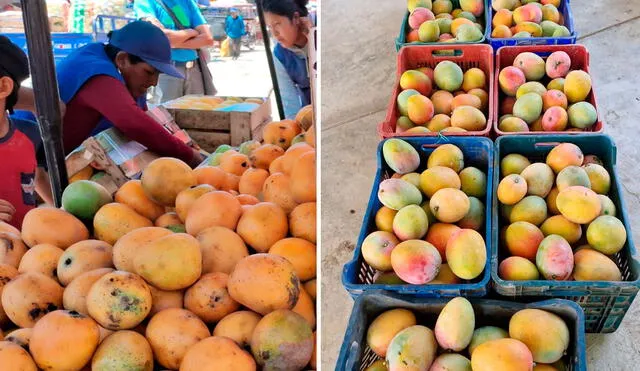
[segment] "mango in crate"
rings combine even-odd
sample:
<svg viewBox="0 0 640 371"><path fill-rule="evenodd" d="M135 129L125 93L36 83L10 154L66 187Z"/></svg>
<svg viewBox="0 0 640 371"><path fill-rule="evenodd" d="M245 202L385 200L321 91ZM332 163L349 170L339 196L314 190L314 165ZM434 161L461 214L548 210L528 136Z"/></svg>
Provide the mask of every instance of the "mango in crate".
<svg viewBox="0 0 640 371"><path fill-rule="evenodd" d="M416 325L417 321L415 316L411 311L404 309L394 309L382 313L375 318L368 328L366 340L368 345L378 356L382 357L386 356L389 345L394 337L401 331L406 328Z"/></svg>
<svg viewBox="0 0 640 371"><path fill-rule="evenodd" d="M417 169L420 163L420 158L417 151L410 145L402 140L394 139L388 139L383 145L383 156L386 163L396 172L402 174L410 173Z"/></svg>
<svg viewBox="0 0 640 371"><path fill-rule="evenodd" d="M570 336L569 330L564 320L555 314L539 309L524 309L513 315L509 323L509 334L511 338L522 341L531 350L534 361L541 363L553 363L561 359L569 346Z"/></svg>
<svg viewBox="0 0 640 371"><path fill-rule="evenodd" d="M495 371L520 370L531 370L533 367L533 357L530 351L525 344L518 340L509 338L488 341L478 346L474 351L471 357L472 369L479 371Z"/></svg>
<svg viewBox="0 0 640 371"><path fill-rule="evenodd" d="M389 346L386 358L389 369L393 370L400 369L407 366L415 369L424 370L429 369L435 358L438 346L433 331L425 326L417 325L406 328L399 332L392 340Z"/></svg>
<svg viewBox="0 0 640 371"><path fill-rule="evenodd" d="M472 338L475 326L475 317L473 308L470 302L466 298L458 297L449 301L442 310L439 315L435 325L434 332L439 345L444 349L458 352L467 348Z"/></svg>

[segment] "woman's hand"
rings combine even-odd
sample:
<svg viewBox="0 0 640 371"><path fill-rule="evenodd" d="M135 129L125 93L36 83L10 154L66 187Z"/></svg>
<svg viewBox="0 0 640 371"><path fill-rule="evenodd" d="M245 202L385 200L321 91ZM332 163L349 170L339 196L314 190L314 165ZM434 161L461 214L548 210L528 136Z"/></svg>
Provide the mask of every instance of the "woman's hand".
<svg viewBox="0 0 640 371"><path fill-rule="evenodd" d="M191 162L189 165L193 168L195 168L201 164L206 158L204 155L197 150L195 149L193 149L193 157Z"/></svg>
<svg viewBox="0 0 640 371"><path fill-rule="evenodd" d="M15 212L16 211L14 206L6 200L0 199L0 221L7 222L7 223L11 221Z"/></svg>

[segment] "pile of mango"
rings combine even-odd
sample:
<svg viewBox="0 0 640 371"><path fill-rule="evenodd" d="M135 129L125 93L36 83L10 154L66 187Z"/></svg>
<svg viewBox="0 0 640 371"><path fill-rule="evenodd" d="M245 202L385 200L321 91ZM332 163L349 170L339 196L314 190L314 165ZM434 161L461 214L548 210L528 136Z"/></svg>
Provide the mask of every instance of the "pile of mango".
<svg viewBox="0 0 640 371"><path fill-rule="evenodd" d="M627 237L625 226L616 216L616 206L608 196L612 181L611 176L596 156L585 156L579 147L571 143L563 143L550 150L545 161L532 163L525 157L515 153L509 154L501 160L501 173L503 177L497 188L497 197L501 204L501 215L507 222L501 231L500 246L511 255L499 264L499 274L502 279L512 281L529 280L622 281L621 271L611 257L624 247Z"/></svg>
<svg viewBox="0 0 640 371"><path fill-rule="evenodd" d="M384 206L378 210L375 219L378 230L368 235L362 245L363 258L372 267L381 272L376 279L376 283L413 284L453 284L477 278L484 270L487 257L485 241L479 232L485 226L486 174L480 169L464 165L463 152L453 144L446 144L438 147L429 156L427 164L420 165L420 158L415 148L401 139L388 139L383 146L384 161L396 172L392 178L382 181L379 187L378 198ZM421 173L417 172L419 168L425 169Z"/></svg>
<svg viewBox="0 0 640 371"><path fill-rule="evenodd" d="M365 371L406 370L420 370L441 371L454 370L485 371L508 370L566 370L563 358L571 340L569 328L562 318L555 314L541 309L524 309L515 313L509 320L507 330L492 324L491 318L483 318L477 321L472 304L466 298L458 297L449 301L437 316L433 329L424 325L433 323L429 316L422 315L417 318L413 312L407 309L394 309L386 311L376 317L369 326L366 337L367 344L376 355L382 358L368 367ZM476 328L476 323L481 322L488 325ZM427 322L419 325L418 318ZM495 319L496 323L503 323L502 319Z"/></svg>
<svg viewBox="0 0 640 371"><path fill-rule="evenodd" d="M408 22L411 29L408 33L406 39L408 43L418 42L427 43L441 42L445 43L458 42L478 42L483 38L485 30L484 21L485 10L484 5L484 0L459 0L460 8L454 9L454 3L450 0L408 0L409 17Z"/></svg>
<svg viewBox="0 0 640 371"><path fill-rule="evenodd" d="M570 57L565 51L556 51L547 57L546 61L538 55L530 52L521 53L515 59L512 66L505 67L499 73L499 84L501 91L505 96L501 96L500 107L499 129L506 132L551 131L586 131L593 127L598 117L596 109L588 100L592 89L590 74L582 70L571 70L572 62Z"/></svg>
<svg viewBox="0 0 640 371"><path fill-rule="evenodd" d="M273 122L268 137L278 144L245 143L242 152L226 147L220 151L219 166L204 165L194 170L182 161L171 158L157 158L144 169L141 179L127 182L113 196L98 183L83 179L70 184L63 193L63 209L40 207L27 212L21 230L0 222L0 369L23 370L81 370L108 371L171 369L184 371L281 369L292 370L315 369L316 285L316 155L312 134L295 144L291 143L306 123L296 123L298 130L289 130L294 123Z"/></svg>
<svg viewBox="0 0 640 371"><path fill-rule="evenodd" d="M571 32L564 24L565 22L563 14L559 11L560 4L563 0L492 0L492 6L495 11L492 21L493 30L491 34L492 38L521 38L544 37L566 37L571 36Z"/></svg>
<svg viewBox="0 0 640 371"><path fill-rule="evenodd" d="M414 70L407 70L401 75L400 82L401 92L397 96L398 118L396 124L396 132L418 133L439 132L456 132L481 131L487 127L488 101L487 77L483 70L476 68L470 68L465 71L456 63L449 61L441 61L434 68L424 67Z"/></svg>

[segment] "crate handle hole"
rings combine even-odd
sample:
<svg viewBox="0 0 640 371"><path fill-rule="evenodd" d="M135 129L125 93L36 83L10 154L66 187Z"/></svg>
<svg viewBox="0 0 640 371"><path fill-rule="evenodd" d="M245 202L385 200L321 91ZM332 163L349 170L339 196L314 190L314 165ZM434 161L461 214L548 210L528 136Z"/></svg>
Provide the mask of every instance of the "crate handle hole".
<svg viewBox="0 0 640 371"><path fill-rule="evenodd" d="M535 144L535 147L555 147L561 144L560 142L541 142Z"/></svg>
<svg viewBox="0 0 640 371"><path fill-rule="evenodd" d="M424 149L436 148L442 145L443 144L423 144L422 147Z"/></svg>
<svg viewBox="0 0 640 371"><path fill-rule="evenodd" d="M438 49L440 50L436 50L432 51L432 56L435 58L452 58L450 57L460 58L464 56L464 51L459 49ZM452 55L450 54L453 53Z"/></svg>

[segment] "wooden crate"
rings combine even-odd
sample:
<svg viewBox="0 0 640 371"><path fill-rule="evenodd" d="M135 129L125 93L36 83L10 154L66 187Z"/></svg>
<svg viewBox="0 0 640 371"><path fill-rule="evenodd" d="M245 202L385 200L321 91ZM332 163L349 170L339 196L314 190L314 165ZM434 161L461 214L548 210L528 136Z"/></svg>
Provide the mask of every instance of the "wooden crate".
<svg viewBox="0 0 640 371"><path fill-rule="evenodd" d="M245 103L240 103L218 110L181 109L167 108L180 128L185 129L194 142L206 151L213 152L220 144L226 144L237 146L249 140L262 140L262 127L272 120L270 101L265 98L254 98L263 100L262 104L257 107L253 104Z"/></svg>

